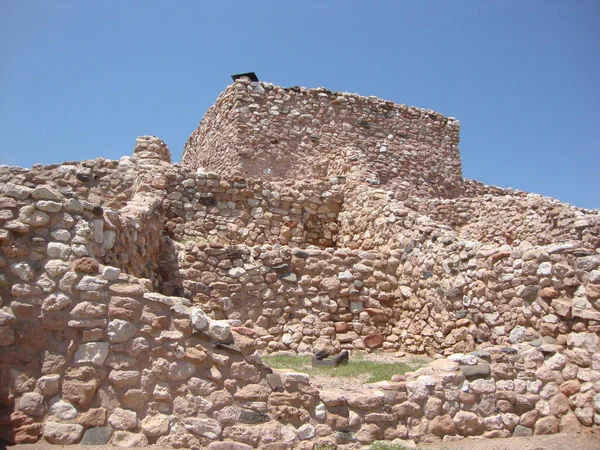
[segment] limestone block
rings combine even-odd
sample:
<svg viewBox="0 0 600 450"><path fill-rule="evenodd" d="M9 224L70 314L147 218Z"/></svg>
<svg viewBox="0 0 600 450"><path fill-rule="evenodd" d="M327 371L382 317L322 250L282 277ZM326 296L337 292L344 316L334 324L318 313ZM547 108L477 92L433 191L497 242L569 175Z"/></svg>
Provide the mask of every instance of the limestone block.
<svg viewBox="0 0 600 450"><path fill-rule="evenodd" d="M44 400L43 396L38 393L32 392L28 392L23 395L19 400L18 405L18 409L23 412L30 416L36 417L43 416L45 409Z"/></svg>
<svg viewBox="0 0 600 450"><path fill-rule="evenodd" d="M78 424L69 424L46 421L43 427L43 433L44 439L53 444L64 445L70 445L78 442L83 432L83 427Z"/></svg>
<svg viewBox="0 0 600 450"><path fill-rule="evenodd" d="M147 437L143 434L134 433L126 431L118 430L114 432L111 443L115 446L123 448L127 448L144 447L148 445L148 441Z"/></svg>
<svg viewBox="0 0 600 450"><path fill-rule="evenodd" d="M107 338L110 343L117 343L124 342L132 338L137 332L136 326L132 323L124 320L118 319L113 319L108 323L107 330Z"/></svg>
<svg viewBox="0 0 600 450"><path fill-rule="evenodd" d="M107 358L109 350L109 344L106 342L88 342L90 343L80 344L74 356L74 361L76 364L88 362L98 366L102 366Z"/></svg>
<svg viewBox="0 0 600 450"><path fill-rule="evenodd" d="M137 428L138 423L137 412L120 408L116 408L112 414L108 417L108 423L114 428L118 430L131 430Z"/></svg>
<svg viewBox="0 0 600 450"><path fill-rule="evenodd" d="M218 422L212 419L203 419L197 418L190 417L182 419L183 424L186 429L196 435L204 437L211 439L216 439L220 437L221 431L221 427Z"/></svg>

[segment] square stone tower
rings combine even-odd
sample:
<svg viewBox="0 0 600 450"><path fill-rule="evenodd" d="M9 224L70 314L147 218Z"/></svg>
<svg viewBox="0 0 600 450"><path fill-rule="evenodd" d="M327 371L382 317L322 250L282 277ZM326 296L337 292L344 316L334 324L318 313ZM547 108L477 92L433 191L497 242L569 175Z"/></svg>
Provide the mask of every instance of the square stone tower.
<svg viewBox="0 0 600 450"><path fill-rule="evenodd" d="M185 144L182 161L185 166L213 171L227 177L279 180L297 180L311 178L344 177L376 185L386 185L401 194L431 197L453 197L462 180L459 150L459 122L428 110L400 105L374 97L364 97L354 94L331 92L325 89L287 88L241 79L232 84L222 93Z"/></svg>

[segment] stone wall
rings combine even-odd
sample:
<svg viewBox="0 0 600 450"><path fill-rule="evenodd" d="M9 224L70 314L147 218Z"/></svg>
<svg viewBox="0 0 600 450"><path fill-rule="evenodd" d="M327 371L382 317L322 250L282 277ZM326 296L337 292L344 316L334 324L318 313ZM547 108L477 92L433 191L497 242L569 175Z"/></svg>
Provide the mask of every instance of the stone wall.
<svg viewBox="0 0 600 450"><path fill-rule="evenodd" d="M546 247L520 246L491 247L446 236L437 241L405 242L405 248L388 253L310 248L302 250L285 247L233 245L229 246L189 243L179 248L180 272L184 286L193 298L215 317L239 320L255 330L258 348L269 352L286 351L305 353L321 348L336 352L342 349L365 349L381 347L385 350L435 354L473 351L479 343L509 344L544 336L559 340L571 332L600 332L600 256L570 245Z"/></svg>
<svg viewBox="0 0 600 450"><path fill-rule="evenodd" d="M600 247L600 212L573 207L551 198L515 191L498 195L488 194L476 197L462 197L451 200L435 200L411 199L406 201L405 205L426 214L436 221L450 226L459 232L460 236L467 239L499 244L511 244L516 241L528 241L537 245L548 245L552 243L572 240L581 241L586 247L595 248Z"/></svg>
<svg viewBox="0 0 600 450"><path fill-rule="evenodd" d="M317 390L305 373L273 372L255 351L254 330L239 325L238 321L211 320L201 309L191 307L188 300L150 292L151 282L120 273L118 268L99 265L85 257L63 267L58 291L46 297L36 306L40 313L26 316L19 309L1 312L3 345L0 349L1 437L12 442L36 442L40 437L53 444L112 444L119 447L137 447L155 443L160 446L183 448L207 446L214 450L233 444L239 449L313 449L315 444L354 448L377 440L409 439L426 442L463 436L503 437L576 431L600 422L600 347L597 333L568 333L563 344L540 340L506 347L487 346L471 354L453 354L450 358L437 360L416 372L367 386L366 392ZM14 341L6 341L8 329Z"/></svg>
<svg viewBox="0 0 600 450"><path fill-rule="evenodd" d="M171 181L168 194L162 203L168 219L166 226L171 236L178 241L192 240L228 244L243 243L247 245L268 243L302 247L313 245L324 247L333 246L337 236L337 217L343 202L342 186L337 182L318 181L286 182L271 182L259 180L243 180L231 181L223 179L214 172L201 172L192 173L182 168L177 177Z"/></svg>
<svg viewBox="0 0 600 450"><path fill-rule="evenodd" d="M261 178L272 180L294 180L332 176L347 176L374 184L383 184L407 195L418 194L427 197L452 196L461 181L461 166L458 147L459 125L458 121L424 109L399 105L373 97L362 97L354 94L331 92L325 89L283 88L266 83L251 83L241 80L232 85L223 93L185 144L182 164L194 168L202 167L228 177Z"/></svg>
<svg viewBox="0 0 600 450"><path fill-rule="evenodd" d="M68 162L46 166L36 165L30 169L6 166L0 166L0 192L4 193L18 190L22 187L32 189L45 184L52 184L57 191L66 197L76 196L78 198L94 204L117 209L125 205L132 195L137 174L137 168L131 157L123 157L119 161L109 160L101 158L80 162Z"/></svg>
<svg viewBox="0 0 600 450"><path fill-rule="evenodd" d="M460 179L457 122L431 112L348 94L239 82L226 89L185 146L184 165L172 164L167 144L152 135L138 138L132 157L0 170L0 438L13 442L110 443L123 447L153 444L182 447L286 449L329 444L350 449L378 440L409 439L426 442L468 436L504 437L572 431L600 425L600 217L597 211L580 209L546 198ZM272 371L260 358L263 353L310 353L322 349L334 352L406 352L431 355L438 360L412 374L369 386L365 392L320 391L305 374Z"/></svg>
<svg viewBox="0 0 600 450"><path fill-rule="evenodd" d="M199 309L190 308L189 300L151 292L152 282L121 273L118 268L98 265L93 259L84 257L72 263L53 264L46 274L56 280L57 289L25 300L29 308L11 306L1 311L0 383L1 391L0 437L11 442L35 442L41 437L52 444L102 444L108 442L120 447L144 446L154 442L162 446L199 447L224 438L252 442L296 442L299 434L294 427L284 425L291 422L301 425L311 419L306 409L316 403L317 391L307 385L306 374L275 375L254 351L254 341L245 335L253 331L243 328L232 329L230 323L211 320ZM296 407L287 407L286 401L300 400L300 390L304 396Z"/></svg>

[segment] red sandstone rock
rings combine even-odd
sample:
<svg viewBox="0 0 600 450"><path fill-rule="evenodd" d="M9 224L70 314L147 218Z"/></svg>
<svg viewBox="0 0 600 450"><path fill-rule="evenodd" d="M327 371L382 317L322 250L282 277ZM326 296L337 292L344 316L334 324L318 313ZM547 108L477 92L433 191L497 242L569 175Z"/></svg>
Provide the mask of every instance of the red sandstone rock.
<svg viewBox="0 0 600 450"><path fill-rule="evenodd" d="M553 416L544 417L539 419L535 424L534 435L540 435L553 434L558 433L559 429L559 422L557 418Z"/></svg>
<svg viewBox="0 0 600 450"><path fill-rule="evenodd" d="M68 401L84 409L89 406L97 388L97 381L95 380L84 382L73 380L63 381L62 391L63 399Z"/></svg>
<svg viewBox="0 0 600 450"><path fill-rule="evenodd" d="M253 329L241 326L237 327L232 327L231 330L233 332L247 336L254 336L256 332Z"/></svg>
<svg viewBox="0 0 600 450"><path fill-rule="evenodd" d="M429 424L429 431L436 436L441 437L448 435L455 435L457 431L456 430L456 426L450 416L447 414L442 416L438 416L432 419Z"/></svg>
<svg viewBox="0 0 600 450"><path fill-rule="evenodd" d="M380 347L383 343L383 337L380 333L376 333L365 337L363 341L366 347L371 348L375 348Z"/></svg>
<svg viewBox="0 0 600 450"><path fill-rule="evenodd" d="M88 427L105 426L107 419L107 409L103 407L91 409L83 413L77 418L77 422L87 428Z"/></svg>
<svg viewBox="0 0 600 450"><path fill-rule="evenodd" d="M99 263L92 258L88 257L83 257L75 261L74 265L74 269L76 272L80 272L92 275L98 273L99 267Z"/></svg>
<svg viewBox="0 0 600 450"><path fill-rule="evenodd" d="M346 322L337 322L333 324L335 325L334 326L336 333L342 333L346 331L348 327L348 326Z"/></svg>
<svg viewBox="0 0 600 450"><path fill-rule="evenodd" d="M563 383L559 386L559 390L565 395L568 397L572 396L580 390L581 384L578 380L568 380Z"/></svg>
<svg viewBox="0 0 600 450"><path fill-rule="evenodd" d="M471 436L479 434L483 428L483 423L479 417L475 414L471 412L465 411L459 411L453 419L459 434L463 436Z"/></svg>
<svg viewBox="0 0 600 450"><path fill-rule="evenodd" d="M540 296L545 299L555 299L559 297L561 295L555 289L550 287L547 287L542 289Z"/></svg>
<svg viewBox="0 0 600 450"><path fill-rule="evenodd" d="M511 252L509 251L499 251L491 256L492 261L495 262L497 261L511 256Z"/></svg>

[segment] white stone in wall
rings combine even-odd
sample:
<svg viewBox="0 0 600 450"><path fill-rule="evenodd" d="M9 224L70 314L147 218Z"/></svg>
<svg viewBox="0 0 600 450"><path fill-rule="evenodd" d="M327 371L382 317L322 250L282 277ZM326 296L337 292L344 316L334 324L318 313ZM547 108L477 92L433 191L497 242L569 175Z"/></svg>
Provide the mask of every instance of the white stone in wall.
<svg viewBox="0 0 600 450"><path fill-rule="evenodd" d="M92 237L93 233L88 222L84 220L79 220L75 226L76 235L88 239Z"/></svg>
<svg viewBox="0 0 600 450"><path fill-rule="evenodd" d="M54 415L62 420L69 420L75 418L78 414L77 409L70 403L64 400L60 399L59 400L51 403L50 414Z"/></svg>
<svg viewBox="0 0 600 450"><path fill-rule="evenodd" d="M228 323L223 321L209 320L209 333L211 337L217 340L223 341L228 339L231 333L231 325Z"/></svg>
<svg viewBox="0 0 600 450"><path fill-rule="evenodd" d="M101 219L94 219L93 222L93 226L94 232L93 236L94 240L97 244L103 244L104 240L104 220L100 218Z"/></svg>
<svg viewBox="0 0 600 450"><path fill-rule="evenodd" d="M470 386L473 392L480 394L485 394L494 393L496 390L495 380L492 380L477 379L470 382Z"/></svg>
<svg viewBox="0 0 600 450"><path fill-rule="evenodd" d="M116 281L121 273L121 269L116 267L109 266L105 266L102 270L102 277L109 281Z"/></svg>
<svg viewBox="0 0 600 450"><path fill-rule="evenodd" d="M191 378L195 373L196 369L193 363L186 361L175 361L170 364L169 369L169 375L170 379L177 381L185 380Z"/></svg>
<svg viewBox="0 0 600 450"><path fill-rule="evenodd" d="M72 251L75 256L78 257L86 256L90 254L90 252L87 246L88 245L79 244L81 245L72 245L71 248Z"/></svg>
<svg viewBox="0 0 600 450"><path fill-rule="evenodd" d="M42 303L41 307L42 311L59 311L64 309L71 305L71 299L67 296L63 294L59 293L60 294L53 294L47 297Z"/></svg>
<svg viewBox="0 0 600 450"><path fill-rule="evenodd" d="M75 287L76 290L85 291L98 291L103 289L108 283L106 280L96 277L86 275L79 281Z"/></svg>
<svg viewBox="0 0 600 450"><path fill-rule="evenodd" d="M126 350L130 356L137 356L141 353L149 349L149 343L146 337L137 337L127 342L126 346Z"/></svg>
<svg viewBox="0 0 600 450"><path fill-rule="evenodd" d="M232 300L228 297L222 297L221 300L222 307L224 311L228 311L232 309L234 305L233 304Z"/></svg>
<svg viewBox="0 0 600 450"><path fill-rule="evenodd" d="M208 328L210 318L206 314L204 311L199 308L192 308L190 315L190 319L195 330L203 331Z"/></svg>
<svg viewBox="0 0 600 450"><path fill-rule="evenodd" d="M524 342L527 331L526 327L521 326L517 326L510 332L509 336L510 342L514 344Z"/></svg>
<svg viewBox="0 0 600 450"><path fill-rule="evenodd" d="M71 235L68 230L64 229L59 229L51 232L51 236L56 240L65 242L70 240L71 239Z"/></svg>
<svg viewBox="0 0 600 450"><path fill-rule="evenodd" d="M34 227L40 227L45 225L50 221L50 216L46 213L42 211L37 210L31 205L26 205L19 210L19 220L25 224L30 225Z"/></svg>
<svg viewBox="0 0 600 450"><path fill-rule="evenodd" d="M56 242L50 242L47 247L47 253L50 258L58 258L64 260L68 259L71 252L71 249L69 245L64 244Z"/></svg>
<svg viewBox="0 0 600 450"><path fill-rule="evenodd" d="M128 430L135 429L138 424L138 420L137 415L135 411L128 410L121 408L116 408L113 412L108 419L108 423L114 428L118 430Z"/></svg>
<svg viewBox="0 0 600 450"><path fill-rule="evenodd" d="M309 384L310 379L308 374L302 373L292 372L288 372L283 374L284 382L296 383L301 384Z"/></svg>
<svg viewBox="0 0 600 450"><path fill-rule="evenodd" d="M143 293L143 297L147 300L159 303L170 306L174 305L179 301L178 297L167 296L159 293L153 292L148 293Z"/></svg>
<svg viewBox="0 0 600 450"><path fill-rule="evenodd" d="M472 355L466 355L461 353L458 353L448 356L449 361L450 360L456 362L463 365L473 365L477 364L478 360L476 356Z"/></svg>
<svg viewBox="0 0 600 450"><path fill-rule="evenodd" d="M0 309L0 326L4 326L16 322L16 318L15 317L10 309L11 308L6 308L6 310L4 310Z"/></svg>
<svg viewBox="0 0 600 450"><path fill-rule="evenodd" d="M352 313L360 313L363 309L363 303L358 301L354 301L350 303L350 309Z"/></svg>
<svg viewBox="0 0 600 450"><path fill-rule="evenodd" d="M155 387L152 394L154 399L159 400L169 400L171 397L170 388L170 384L167 382L158 382Z"/></svg>
<svg viewBox="0 0 600 450"><path fill-rule="evenodd" d="M168 416L164 414L155 414L151 415L147 415L142 421L141 425L141 429L144 434L148 436L155 437L166 435L169 431L169 426L170 422Z"/></svg>
<svg viewBox="0 0 600 450"><path fill-rule="evenodd" d="M109 350L109 344L106 342L89 342L91 343L80 344L74 356L74 361L76 364L89 362L95 365L102 366L107 358Z"/></svg>
<svg viewBox="0 0 600 450"><path fill-rule="evenodd" d="M281 428L281 436L283 441L286 442L291 443L295 441L296 441L297 437L296 430L293 428L289 426L285 426Z"/></svg>
<svg viewBox="0 0 600 450"><path fill-rule="evenodd" d="M43 435L46 440L52 444L65 445L73 444L79 441L84 429L80 424L68 424L46 421L43 427Z"/></svg>
<svg viewBox="0 0 600 450"><path fill-rule="evenodd" d="M64 261L60 260L49 260L44 267L47 274L51 277L56 277L62 275L68 271L70 267L69 264Z"/></svg>
<svg viewBox="0 0 600 450"><path fill-rule="evenodd" d="M20 399L18 403L18 409L26 414L30 416L38 417L43 415L45 409L44 404L44 400L43 396L38 393L28 392L23 395Z"/></svg>
<svg viewBox="0 0 600 450"><path fill-rule="evenodd" d="M310 424L306 424L301 426L298 430L298 438L301 440L306 440L311 439L315 436L316 432L315 427Z"/></svg>
<svg viewBox="0 0 600 450"><path fill-rule="evenodd" d="M33 279L34 274L31 268L27 262L20 262L12 265L11 268L13 273L17 276L23 281L29 281Z"/></svg>
<svg viewBox="0 0 600 450"><path fill-rule="evenodd" d="M62 208L62 203L60 202L51 201L45 200L41 200L34 203L36 208L42 211L51 213L55 213L59 212Z"/></svg>
<svg viewBox="0 0 600 450"><path fill-rule="evenodd" d="M112 230L105 230L103 234L103 244L106 249L111 249L113 248L116 241L116 232Z"/></svg>
<svg viewBox="0 0 600 450"><path fill-rule="evenodd" d="M18 200L23 200L31 195L32 189L27 187L8 183L4 188L4 193L8 196L14 198Z"/></svg>
<svg viewBox="0 0 600 450"><path fill-rule="evenodd" d="M338 274L338 278L341 280L348 281L353 279L353 277L352 273L346 270L346 271L341 272Z"/></svg>
<svg viewBox="0 0 600 450"><path fill-rule="evenodd" d="M183 424L186 429L192 433L201 436L211 439L216 439L220 436L221 432L221 427L218 422L212 419L188 418L183 419Z"/></svg>
<svg viewBox="0 0 600 450"><path fill-rule="evenodd" d="M54 375L45 375L39 378L36 384L36 389L43 395L47 397L52 396L58 393L60 388L60 375L56 374Z"/></svg>
<svg viewBox="0 0 600 450"><path fill-rule="evenodd" d="M124 320L118 319L114 319L109 322L107 329L107 338L110 343L117 343L126 341L133 337L136 334L137 330L134 324L130 322Z"/></svg>
<svg viewBox="0 0 600 450"><path fill-rule="evenodd" d="M72 213L80 213L84 210L79 200L72 198L70 198L65 201L64 206L66 211Z"/></svg>
<svg viewBox="0 0 600 450"><path fill-rule="evenodd" d="M60 202L64 199L64 196L54 189L48 186L39 186L31 191L31 195L34 199L39 200L48 200Z"/></svg>
<svg viewBox="0 0 600 450"><path fill-rule="evenodd" d="M233 278L239 278L246 274L246 270L244 268L240 267L235 267L229 270L229 276L231 276Z"/></svg>
<svg viewBox="0 0 600 450"><path fill-rule="evenodd" d="M327 416L327 412L326 407L323 403L319 403L315 408L315 418L319 420L325 420Z"/></svg>
<svg viewBox="0 0 600 450"><path fill-rule="evenodd" d="M567 361L565 357L562 355L558 353L557 353L545 361L545 364L553 370L561 370L565 366Z"/></svg>

